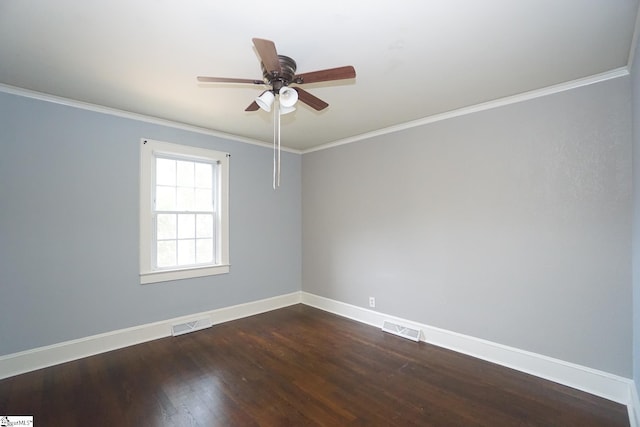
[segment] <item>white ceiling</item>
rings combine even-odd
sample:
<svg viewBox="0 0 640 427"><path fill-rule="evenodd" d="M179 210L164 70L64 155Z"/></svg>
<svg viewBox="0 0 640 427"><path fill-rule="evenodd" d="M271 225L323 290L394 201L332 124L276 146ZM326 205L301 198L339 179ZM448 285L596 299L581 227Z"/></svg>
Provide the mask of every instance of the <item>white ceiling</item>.
<svg viewBox="0 0 640 427"><path fill-rule="evenodd" d="M261 79L259 59L250 39L257 37L275 41L278 52L296 60L299 73L353 64L358 77L340 82L308 84L303 87L331 105L321 113L301 104L294 113L282 117L282 144L301 151L453 110L628 67L639 0L377 0L362 2L344 0L259 2L254 0L217 1L213 0L1 0L0 5L0 83L10 86L210 129L268 143L272 140L272 115L263 111L243 111L262 90L263 86L224 84L198 84L196 75Z"/></svg>

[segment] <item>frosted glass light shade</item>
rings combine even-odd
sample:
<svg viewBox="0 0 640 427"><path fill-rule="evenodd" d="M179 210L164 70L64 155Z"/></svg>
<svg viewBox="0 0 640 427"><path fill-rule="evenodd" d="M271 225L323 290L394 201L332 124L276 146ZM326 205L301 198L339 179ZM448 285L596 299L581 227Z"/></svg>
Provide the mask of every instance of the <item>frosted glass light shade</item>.
<svg viewBox="0 0 640 427"><path fill-rule="evenodd" d="M280 105L280 115L284 115L292 112L296 110L296 108L292 106L293 107L286 107L282 105Z"/></svg>
<svg viewBox="0 0 640 427"><path fill-rule="evenodd" d="M259 107L268 112L272 111L271 110L271 106L272 106L275 99L275 95L270 91L264 91L260 96L256 98L255 102L259 105Z"/></svg>
<svg viewBox="0 0 640 427"><path fill-rule="evenodd" d="M293 107L298 99L298 94L295 89L284 86L279 91L279 96L280 104L284 107Z"/></svg>

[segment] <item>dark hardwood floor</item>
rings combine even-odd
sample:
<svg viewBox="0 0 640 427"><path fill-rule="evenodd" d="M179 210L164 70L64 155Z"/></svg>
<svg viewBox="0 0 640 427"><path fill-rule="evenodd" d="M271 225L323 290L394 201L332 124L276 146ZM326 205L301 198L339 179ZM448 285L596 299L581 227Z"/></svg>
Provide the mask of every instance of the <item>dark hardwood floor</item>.
<svg viewBox="0 0 640 427"><path fill-rule="evenodd" d="M377 329L303 305L297 305L267 313L215 326L209 329L141 344L17 376L0 381L0 415L34 415L34 426L400 426L629 426L626 407L573 389L424 343L415 343L383 332Z"/></svg>

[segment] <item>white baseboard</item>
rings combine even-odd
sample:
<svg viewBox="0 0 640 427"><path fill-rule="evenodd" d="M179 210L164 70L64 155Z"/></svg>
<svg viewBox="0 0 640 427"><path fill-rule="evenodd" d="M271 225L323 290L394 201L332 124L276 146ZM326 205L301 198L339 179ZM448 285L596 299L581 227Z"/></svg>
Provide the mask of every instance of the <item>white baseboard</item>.
<svg viewBox="0 0 640 427"><path fill-rule="evenodd" d="M148 341L170 336L172 325L208 316L214 325L300 303L380 328L386 319L422 330L423 341L562 384L623 404L627 405L631 427L640 427L640 404L634 382L629 379L564 361L419 323L304 292L296 292L289 294L138 326L109 332L7 355L0 356L0 379Z"/></svg>
<svg viewBox="0 0 640 427"><path fill-rule="evenodd" d="M171 335L171 325L179 323L185 323L197 318L209 317L214 325L296 304L301 302L301 295L299 291L289 294L185 316L100 334L7 355L0 356L0 379L74 360Z"/></svg>
<svg viewBox="0 0 640 427"><path fill-rule="evenodd" d="M407 326L422 329L422 340L429 343L475 357L590 393L631 407L631 390L636 388L632 380L586 367L530 352L415 322L308 293L302 292L302 303L380 328L385 320L396 321Z"/></svg>
<svg viewBox="0 0 640 427"><path fill-rule="evenodd" d="M628 406L630 423L630 427L640 427L640 400L638 395L638 391L634 384L632 385L630 391L630 402Z"/></svg>

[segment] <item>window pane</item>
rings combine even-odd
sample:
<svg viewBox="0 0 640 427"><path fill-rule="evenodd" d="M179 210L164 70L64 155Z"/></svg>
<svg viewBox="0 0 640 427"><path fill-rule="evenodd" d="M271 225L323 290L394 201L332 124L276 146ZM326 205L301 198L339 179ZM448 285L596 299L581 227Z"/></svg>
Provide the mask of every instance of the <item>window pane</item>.
<svg viewBox="0 0 640 427"><path fill-rule="evenodd" d="M177 228L177 220L175 214L157 214L157 240L170 239L175 239L177 235L176 226Z"/></svg>
<svg viewBox="0 0 640 427"><path fill-rule="evenodd" d="M178 240L178 265L184 265L195 264L195 239L191 239L187 240Z"/></svg>
<svg viewBox="0 0 640 427"><path fill-rule="evenodd" d="M198 214L196 220L196 237L199 238L209 237L213 237L213 215L209 214Z"/></svg>
<svg viewBox="0 0 640 427"><path fill-rule="evenodd" d="M199 263L210 263L214 261L213 256L213 239L198 239L196 242L196 255L197 253L196 262Z"/></svg>
<svg viewBox="0 0 640 427"><path fill-rule="evenodd" d="M161 241L157 243L157 251L156 258L158 267L170 267L176 265L176 241Z"/></svg>
<svg viewBox="0 0 640 427"><path fill-rule="evenodd" d="M200 211L213 211L212 191L211 189L195 189L195 210Z"/></svg>
<svg viewBox="0 0 640 427"><path fill-rule="evenodd" d="M195 192L194 188L186 188L179 187L177 190L177 210L184 211L191 211L195 210Z"/></svg>
<svg viewBox="0 0 640 427"><path fill-rule="evenodd" d="M212 171L213 165L204 163L195 163L195 186L199 188L212 188Z"/></svg>
<svg viewBox="0 0 640 427"><path fill-rule="evenodd" d="M180 187L194 187L194 162L184 161L177 161L177 180L176 185Z"/></svg>
<svg viewBox="0 0 640 427"><path fill-rule="evenodd" d="M187 239L195 237L195 214L179 214L178 217L178 239Z"/></svg>
<svg viewBox="0 0 640 427"><path fill-rule="evenodd" d="M157 158L156 161L156 184L161 185L176 186L176 161L167 159Z"/></svg>
<svg viewBox="0 0 640 427"><path fill-rule="evenodd" d="M156 205L155 209L160 211L167 210L176 210L176 198L175 187L156 186Z"/></svg>

